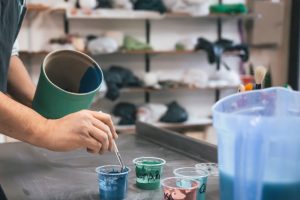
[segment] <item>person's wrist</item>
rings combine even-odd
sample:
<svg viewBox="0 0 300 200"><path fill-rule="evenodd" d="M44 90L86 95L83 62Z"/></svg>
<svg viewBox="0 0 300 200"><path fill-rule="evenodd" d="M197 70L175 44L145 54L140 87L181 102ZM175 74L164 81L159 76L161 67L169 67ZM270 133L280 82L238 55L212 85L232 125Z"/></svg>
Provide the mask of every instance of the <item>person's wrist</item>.
<svg viewBox="0 0 300 200"><path fill-rule="evenodd" d="M29 143L33 144L37 146L45 148L49 148L49 133L50 125L52 120L47 119L42 117L37 123L36 121L33 129L32 129L29 140L30 139Z"/></svg>

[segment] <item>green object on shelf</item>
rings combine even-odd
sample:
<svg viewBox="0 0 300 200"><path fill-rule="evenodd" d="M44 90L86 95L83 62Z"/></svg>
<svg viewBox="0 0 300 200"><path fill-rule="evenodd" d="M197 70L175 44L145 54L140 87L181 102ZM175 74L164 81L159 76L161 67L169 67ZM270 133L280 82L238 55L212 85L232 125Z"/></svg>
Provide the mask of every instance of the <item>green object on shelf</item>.
<svg viewBox="0 0 300 200"><path fill-rule="evenodd" d="M253 75L254 77L254 67L252 63L250 63L249 69L250 67L249 72L252 77Z"/></svg>
<svg viewBox="0 0 300 200"><path fill-rule="evenodd" d="M264 84L264 88L268 88L272 87L272 77L270 69L269 70L266 75L265 77Z"/></svg>
<svg viewBox="0 0 300 200"><path fill-rule="evenodd" d="M175 46L176 51L184 51L185 49L184 45L177 43Z"/></svg>
<svg viewBox="0 0 300 200"><path fill-rule="evenodd" d="M246 13L248 12L248 8L243 4L239 3L240 4L215 4L210 6L210 11L211 13L226 14L239 14Z"/></svg>
<svg viewBox="0 0 300 200"><path fill-rule="evenodd" d="M125 50L133 51L138 50L152 50L152 48L149 44L142 42L141 42L134 38L130 36L125 36L124 40L123 47Z"/></svg>

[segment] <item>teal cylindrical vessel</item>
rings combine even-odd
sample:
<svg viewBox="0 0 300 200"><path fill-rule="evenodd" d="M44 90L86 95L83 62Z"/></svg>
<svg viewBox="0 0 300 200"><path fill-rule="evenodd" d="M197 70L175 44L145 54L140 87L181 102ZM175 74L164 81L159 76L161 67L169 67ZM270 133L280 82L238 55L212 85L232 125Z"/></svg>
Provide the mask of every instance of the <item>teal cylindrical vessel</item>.
<svg viewBox="0 0 300 200"><path fill-rule="evenodd" d="M58 50L60 51L55 51L47 55L42 63L40 75L36 91L33 102L33 108L39 113L45 117L51 119L55 119L60 118L66 115L80 110L89 108L95 95L100 88L103 80L103 74L99 65L90 57L80 52L69 50Z"/></svg>

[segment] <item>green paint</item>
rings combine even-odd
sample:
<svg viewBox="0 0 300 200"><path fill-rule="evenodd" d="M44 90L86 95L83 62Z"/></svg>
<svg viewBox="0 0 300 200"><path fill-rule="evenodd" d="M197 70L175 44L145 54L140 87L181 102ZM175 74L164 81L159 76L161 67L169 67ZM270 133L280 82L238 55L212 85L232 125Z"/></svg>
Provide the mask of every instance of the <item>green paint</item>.
<svg viewBox="0 0 300 200"><path fill-rule="evenodd" d="M137 177L136 181L137 187L147 190L152 190L156 189L160 187L160 181L163 169L163 166L159 164L163 163L159 161L148 161L147 160L137 163L136 168L136 177Z"/></svg>

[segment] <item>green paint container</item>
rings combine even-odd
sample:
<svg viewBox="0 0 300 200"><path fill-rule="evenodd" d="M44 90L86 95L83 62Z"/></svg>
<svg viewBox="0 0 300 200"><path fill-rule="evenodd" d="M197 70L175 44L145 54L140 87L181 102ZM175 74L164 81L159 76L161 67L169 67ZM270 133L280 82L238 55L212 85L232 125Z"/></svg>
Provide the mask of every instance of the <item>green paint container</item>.
<svg viewBox="0 0 300 200"><path fill-rule="evenodd" d="M152 157L140 157L142 158L137 158L133 160L134 165L135 163L136 169L135 167L136 175L136 184L138 188L146 190L154 190L159 188L160 186L160 182L163 171L163 166L164 166L166 162L164 159Z"/></svg>
<svg viewBox="0 0 300 200"><path fill-rule="evenodd" d="M89 108L95 95L100 88L103 80L103 74L101 69L97 63L90 57L80 52L69 50L62 50L58 51L54 51L46 56L42 64L41 71L36 91L33 102L33 108L42 115L47 118L54 119L60 118L66 115L80 110Z"/></svg>

